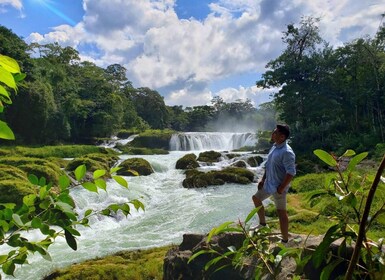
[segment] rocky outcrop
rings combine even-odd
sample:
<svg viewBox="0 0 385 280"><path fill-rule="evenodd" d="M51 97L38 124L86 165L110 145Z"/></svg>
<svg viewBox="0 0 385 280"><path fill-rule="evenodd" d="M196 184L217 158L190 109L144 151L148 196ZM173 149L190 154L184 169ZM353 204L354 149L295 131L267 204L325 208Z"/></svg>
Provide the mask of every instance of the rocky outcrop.
<svg viewBox="0 0 385 280"><path fill-rule="evenodd" d="M176 169L182 169L182 170L198 168L199 167L199 163L197 161L197 157L195 154L191 153L185 155L176 162Z"/></svg>
<svg viewBox="0 0 385 280"><path fill-rule="evenodd" d="M244 168L230 167L222 170L216 170L207 172L203 172L196 170L190 170L186 171L186 179L182 183L183 187L188 188L197 188L206 187L210 185L222 185L228 183L249 184L253 182L254 177L254 173Z"/></svg>
<svg viewBox="0 0 385 280"><path fill-rule="evenodd" d="M144 159L140 158L131 158L122 162L118 167L121 167L121 169L117 171L118 176L119 175L126 176L132 176L139 175L146 176L151 174L154 173L154 172L149 162Z"/></svg>
<svg viewBox="0 0 385 280"><path fill-rule="evenodd" d="M214 267L207 271L204 269L205 265L218 255L202 254L189 262L189 259L196 253L209 247L206 241L208 236L199 234L184 234L182 243L179 246L169 250L165 257L163 266L164 276L163 280L172 280L176 279L193 280L203 279L220 280L254 279L254 271L259 261L255 254L254 257L247 260L245 265L240 269L236 268L231 265L217 271L214 270L225 263L219 263ZM241 233L225 233L212 237L210 244L211 248L215 248L217 252L225 253L231 245L238 249L241 247L246 237ZM292 239L284 247L295 248L303 248L303 257L313 253L315 248L322 242L324 236L314 236L298 235ZM282 260L280 270L275 277L266 274L261 279L292 279L296 273L297 267L295 259L287 257ZM324 262L319 268L315 268L311 260L304 268L302 277L305 279L320 279L321 273L326 264ZM340 243L337 241L330 246L331 255L337 255L342 253L345 257L350 258L352 251L351 246L341 250ZM343 276L346 271L348 263L343 261L336 268L329 277L329 279L335 279L339 276ZM274 254L278 254L282 247L278 246L279 240L277 236L272 235L269 239L272 244L277 244L273 249Z"/></svg>

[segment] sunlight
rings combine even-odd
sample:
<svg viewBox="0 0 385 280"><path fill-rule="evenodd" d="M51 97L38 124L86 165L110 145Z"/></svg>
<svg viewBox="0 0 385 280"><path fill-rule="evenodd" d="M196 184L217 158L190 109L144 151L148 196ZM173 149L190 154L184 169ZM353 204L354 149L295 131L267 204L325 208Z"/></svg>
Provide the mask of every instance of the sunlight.
<svg viewBox="0 0 385 280"><path fill-rule="evenodd" d="M76 25L76 22L70 18L58 9L55 6L55 5L54 1L50 0L30 0L33 2L39 5L43 6L53 13L59 17L64 20L71 25Z"/></svg>

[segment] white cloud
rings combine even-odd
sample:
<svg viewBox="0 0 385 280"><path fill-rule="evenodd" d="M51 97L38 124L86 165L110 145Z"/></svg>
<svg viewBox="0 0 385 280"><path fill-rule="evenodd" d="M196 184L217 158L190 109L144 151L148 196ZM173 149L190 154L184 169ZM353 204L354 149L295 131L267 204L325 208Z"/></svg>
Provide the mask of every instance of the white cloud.
<svg viewBox="0 0 385 280"><path fill-rule="evenodd" d="M113 63L120 63L128 69L128 79L132 81L134 86L149 87L159 91L169 105L201 105L209 103L213 95L220 95L231 100L239 98L248 98L257 104L265 101L266 94L253 87L226 88L217 93L210 92L209 87L213 82L242 73L253 72L262 73L267 62L280 54L283 47L281 38L287 24L299 22L301 16L321 17L320 28L322 37L334 45L339 45L348 40L369 34L373 35L378 27L380 16L385 11L385 4L380 0L357 1L353 0L330 1L318 0L219 0L210 4L210 12L204 20L187 19L179 19L174 10L175 0L125 0L84 0L85 14L82 21L73 28L67 25L54 28L52 32L45 34L32 33L27 40L44 43L56 41L62 44L77 47L81 50L81 57L94 62L103 67ZM20 1L8 1L0 0L0 3L16 3ZM92 50L87 50L86 45L93 45Z"/></svg>
<svg viewBox="0 0 385 280"><path fill-rule="evenodd" d="M9 5L16 9L21 10L23 6L21 0L0 0L0 6L5 6Z"/></svg>

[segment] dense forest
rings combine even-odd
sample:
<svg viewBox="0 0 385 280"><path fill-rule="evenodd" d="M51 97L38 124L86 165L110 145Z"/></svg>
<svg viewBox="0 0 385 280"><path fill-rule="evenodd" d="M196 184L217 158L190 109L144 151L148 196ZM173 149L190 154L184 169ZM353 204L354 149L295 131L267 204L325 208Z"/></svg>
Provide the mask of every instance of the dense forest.
<svg viewBox="0 0 385 280"><path fill-rule="evenodd" d="M156 91L146 87L135 88L126 76L126 70L122 65L114 64L102 68L89 61L82 61L77 50L70 47L62 47L56 43L43 45L35 44L27 45L23 40L6 27L0 26L0 53L12 57L18 61L27 77L20 85L11 110L6 110L2 116L15 133L18 143L29 144L83 143L96 138L110 137L120 130L171 129L178 131L209 131L218 130L217 123L230 124L243 122L248 125L259 124L258 130L272 129L276 121L288 123L293 129L292 145L298 153L305 153L317 148L340 152L348 148L358 151L372 150L379 143L385 143L385 27L380 27L374 37L359 38L336 48L321 38L317 18L304 18L299 25L289 24L282 39L286 47L280 56L268 63L265 72L257 83L260 87L277 89L273 101L255 108L249 99L227 103L219 96L214 97L211 104L193 107L167 106L162 96Z"/></svg>

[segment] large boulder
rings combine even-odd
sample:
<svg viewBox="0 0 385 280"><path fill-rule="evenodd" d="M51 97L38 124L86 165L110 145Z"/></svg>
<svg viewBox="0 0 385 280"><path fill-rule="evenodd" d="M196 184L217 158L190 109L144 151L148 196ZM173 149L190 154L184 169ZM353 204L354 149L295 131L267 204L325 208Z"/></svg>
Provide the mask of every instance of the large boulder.
<svg viewBox="0 0 385 280"><path fill-rule="evenodd" d="M181 170L189 169L193 169L199 167L199 163L197 161L197 157L195 154L191 153L185 155L176 162L176 169L183 169Z"/></svg>
<svg viewBox="0 0 385 280"><path fill-rule="evenodd" d="M229 167L222 170L216 170L207 172L203 172L196 170L192 170L186 171L186 179L182 183L183 187L188 188L197 188L206 187L212 185L222 185L226 183L251 184L254 178L254 173L244 168L233 167Z"/></svg>
<svg viewBox="0 0 385 280"><path fill-rule="evenodd" d="M223 155L219 152L215 151L211 150L213 151L207 151L200 153L197 160L201 162L204 162L210 164L215 162L219 162L222 156Z"/></svg>
<svg viewBox="0 0 385 280"><path fill-rule="evenodd" d="M183 240L180 245L169 250L164 259L163 271L164 273L163 280L185 279L198 280L198 279L223 280L255 279L255 268L263 265L257 254L250 253L243 266L235 267L229 263L219 262L212 266L209 270L205 270L205 265L219 255L215 254L201 254L192 260L189 259L198 252L212 248L221 254L229 252L229 248L239 249L245 240L244 233L230 232L212 236L210 243L207 243L207 235L195 234L187 234L183 235ZM323 236L298 235L286 244L284 250L297 250L302 252L304 258L308 255L312 255L314 251L323 240ZM282 261L276 276L262 275L261 279L292 279L297 273L298 268L294 258L286 257ZM303 269L303 273L301 279L320 279L323 269L328 265L324 260L319 267L315 267L311 259ZM337 240L329 247L330 256L340 256L346 259L350 259L353 248L347 246L341 249L341 240ZM341 261L330 274L329 279L335 279L345 275L349 261ZM279 245L279 238L275 235L271 235L268 239L274 255L278 255L282 249L282 245ZM215 270L223 265L223 269Z"/></svg>
<svg viewBox="0 0 385 280"><path fill-rule="evenodd" d="M153 169L149 162L142 158L131 158L122 162L122 163L118 166L122 168L116 172L118 175L127 176L135 176L136 174L146 176L151 174L154 173Z"/></svg>

